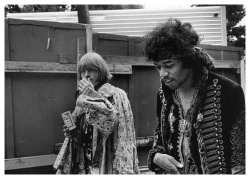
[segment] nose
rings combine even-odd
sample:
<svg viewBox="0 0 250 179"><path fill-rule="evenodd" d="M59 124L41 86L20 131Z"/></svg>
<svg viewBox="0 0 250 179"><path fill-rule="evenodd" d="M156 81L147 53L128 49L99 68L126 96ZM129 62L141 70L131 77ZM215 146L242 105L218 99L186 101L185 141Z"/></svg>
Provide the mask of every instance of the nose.
<svg viewBox="0 0 250 179"><path fill-rule="evenodd" d="M161 67L160 72L160 77L162 78L166 78L168 76L168 72L165 68Z"/></svg>
<svg viewBox="0 0 250 179"><path fill-rule="evenodd" d="M87 69L84 76L86 77L84 78L89 78L90 74L89 76L89 73Z"/></svg>

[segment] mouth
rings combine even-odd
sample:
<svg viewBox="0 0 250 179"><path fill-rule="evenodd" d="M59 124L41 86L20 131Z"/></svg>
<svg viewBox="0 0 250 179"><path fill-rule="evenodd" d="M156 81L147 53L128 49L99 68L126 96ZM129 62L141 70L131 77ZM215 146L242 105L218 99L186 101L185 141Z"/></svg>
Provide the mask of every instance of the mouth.
<svg viewBox="0 0 250 179"><path fill-rule="evenodd" d="M166 83L170 83L174 80L172 79L161 79L162 82Z"/></svg>

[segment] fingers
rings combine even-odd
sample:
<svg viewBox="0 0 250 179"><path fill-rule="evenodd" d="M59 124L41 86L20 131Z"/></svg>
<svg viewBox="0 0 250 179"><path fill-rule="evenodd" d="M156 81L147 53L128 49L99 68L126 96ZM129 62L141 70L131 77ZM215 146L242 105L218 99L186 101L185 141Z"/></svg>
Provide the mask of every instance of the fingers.
<svg viewBox="0 0 250 179"><path fill-rule="evenodd" d="M169 160L173 165L170 170L170 173L175 174L180 174L179 170L178 169L178 168L182 168L183 166L183 164L182 164L176 160L173 158L175 157L169 156Z"/></svg>
<svg viewBox="0 0 250 179"><path fill-rule="evenodd" d="M79 85L78 89L82 92L84 91L86 84L87 83L83 81L85 80L81 80L80 82L79 80L79 84L78 87Z"/></svg>
<svg viewBox="0 0 250 179"><path fill-rule="evenodd" d="M171 162L170 161L167 165L163 165L164 168L163 169L167 171L171 174L180 174L180 173L176 166Z"/></svg>
<svg viewBox="0 0 250 179"><path fill-rule="evenodd" d="M68 131L68 129L66 125L63 126L63 130L64 132Z"/></svg>
<svg viewBox="0 0 250 179"><path fill-rule="evenodd" d="M71 138L72 134L71 136L71 133L66 125L64 125L63 128L64 136L67 137Z"/></svg>
<svg viewBox="0 0 250 179"><path fill-rule="evenodd" d="M168 163L160 163L157 165L166 171L171 174L179 174L179 172L176 166L170 162Z"/></svg>
<svg viewBox="0 0 250 179"><path fill-rule="evenodd" d="M183 167L183 164L182 164L176 160L172 157L170 157L170 160L176 167L181 168Z"/></svg>
<svg viewBox="0 0 250 179"><path fill-rule="evenodd" d="M88 87L93 88L93 86L91 82L86 79L83 78L83 79L79 81L79 86L78 88L81 92L86 91L84 90Z"/></svg>
<svg viewBox="0 0 250 179"><path fill-rule="evenodd" d="M165 170L169 173L174 174L180 174L179 170L178 169L178 168L182 168L183 167L182 164L177 161L171 156L170 155L157 153L154 158L154 163L160 167Z"/></svg>
<svg viewBox="0 0 250 179"><path fill-rule="evenodd" d="M80 84L84 86L91 84L90 80L88 79L83 78L83 79L79 81Z"/></svg>

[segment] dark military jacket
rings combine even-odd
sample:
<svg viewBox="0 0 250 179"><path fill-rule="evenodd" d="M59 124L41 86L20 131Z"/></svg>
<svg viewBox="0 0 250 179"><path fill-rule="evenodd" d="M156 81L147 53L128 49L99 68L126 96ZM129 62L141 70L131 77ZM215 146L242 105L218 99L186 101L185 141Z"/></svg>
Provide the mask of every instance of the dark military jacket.
<svg viewBox="0 0 250 179"><path fill-rule="evenodd" d="M181 173L190 174L194 173L203 174L220 174L243 173L245 172L245 103L244 94L241 86L226 78L210 72L204 80L202 81L198 91L195 103L190 107L194 109L190 115L191 123L190 127L189 146L191 155L188 162L185 163L185 171L180 171ZM179 142L180 138L180 112L179 107L176 103L173 96L175 90L169 89L166 85L162 84L157 96L157 126L155 132L155 139L153 147L150 151L148 157L148 163L149 169L157 173L166 173L165 171L152 162L156 153L164 153L172 156L178 161L182 163L180 152L180 146ZM172 113L176 120L171 122L171 118L170 113Z"/></svg>

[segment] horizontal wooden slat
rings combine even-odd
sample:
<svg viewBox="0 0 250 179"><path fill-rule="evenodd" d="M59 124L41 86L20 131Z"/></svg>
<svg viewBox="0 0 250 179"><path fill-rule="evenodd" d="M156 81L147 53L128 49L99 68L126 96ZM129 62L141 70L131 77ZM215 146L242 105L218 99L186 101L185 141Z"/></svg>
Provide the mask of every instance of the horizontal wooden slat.
<svg viewBox="0 0 250 179"><path fill-rule="evenodd" d="M153 175L156 173L154 172L150 170L149 170L148 166L139 166L140 175Z"/></svg>
<svg viewBox="0 0 250 179"><path fill-rule="evenodd" d="M153 63L148 61L146 57L142 57L128 56L118 56L104 55L103 57L105 61L109 64L114 64L127 65L127 64L139 66L153 66Z"/></svg>
<svg viewBox="0 0 250 179"><path fill-rule="evenodd" d="M76 64L62 64L58 63L42 62L29 62L9 61L5 61L5 72L28 72L49 73L76 73ZM132 67L133 65L140 66L153 66L153 63L147 61L146 57L142 57L122 56L103 56L108 65L110 72L114 74L132 74ZM216 60L215 63L215 67L218 68L240 68L240 61L228 60Z"/></svg>
<svg viewBox="0 0 250 179"><path fill-rule="evenodd" d="M37 156L25 157L17 158L5 159L5 170L11 170L27 168L36 167L46 166L53 165L57 156L58 155L52 154L50 155L45 155Z"/></svg>
<svg viewBox="0 0 250 179"><path fill-rule="evenodd" d="M11 19L7 19L9 24L12 25L24 25L43 26L56 28L69 29L77 29L82 30L86 29L86 25L85 24L75 23L57 23L51 22L39 21L35 19L33 20L26 20L26 19L22 21L21 21L17 18L18 19L13 19L9 18Z"/></svg>
<svg viewBox="0 0 250 179"><path fill-rule="evenodd" d="M77 69L76 64L62 64L58 63L42 62L29 62L9 61L5 61L5 72L28 72L47 73L74 73L78 72L75 70ZM132 74L132 66L128 64L119 64L115 63L117 64L108 64L109 69L112 74Z"/></svg>
<svg viewBox="0 0 250 179"><path fill-rule="evenodd" d="M28 168L45 166L49 166L53 165L56 159L57 155L56 154L52 154L50 155L44 155L28 157L14 158L9 159L5 159L5 169L6 171L9 170L23 169ZM140 173L143 174L152 174L154 173L150 171L147 166L139 166Z"/></svg>
<svg viewBox="0 0 250 179"><path fill-rule="evenodd" d="M215 67L218 68L230 68L234 69L233 68L237 69L240 68L240 61L228 60L226 60L222 61L218 60L216 61L215 62Z"/></svg>
<svg viewBox="0 0 250 179"><path fill-rule="evenodd" d="M200 44L198 46L206 50L210 50L225 51L238 52L242 52L242 49L238 47L230 46L213 45L212 45Z"/></svg>
<svg viewBox="0 0 250 179"><path fill-rule="evenodd" d="M130 65L125 65L127 64L122 65L118 64L108 64L109 70L111 74L132 74L132 66Z"/></svg>
<svg viewBox="0 0 250 179"><path fill-rule="evenodd" d="M146 57L141 57L123 56L103 56L106 62L109 63L116 64L114 63L125 64L129 64L139 66L153 66L153 63L148 61ZM240 68L240 61L230 60L223 59L225 60L221 61L223 60L216 60L215 63L215 67L218 68Z"/></svg>
<svg viewBox="0 0 250 179"><path fill-rule="evenodd" d="M5 61L5 72L36 72L55 73L76 73L76 64L62 64L58 63L42 62L28 62L10 61Z"/></svg>
<svg viewBox="0 0 250 179"><path fill-rule="evenodd" d="M57 155L58 154L50 154L52 155L47 155L35 156L27 157L15 158L5 159L5 170L12 170L26 168L37 167L53 165L56 159ZM139 147L151 147L153 144L154 137L152 136L148 136L146 137L137 137L136 140L136 146ZM55 153L58 153L62 145L62 143L59 143L55 144Z"/></svg>

